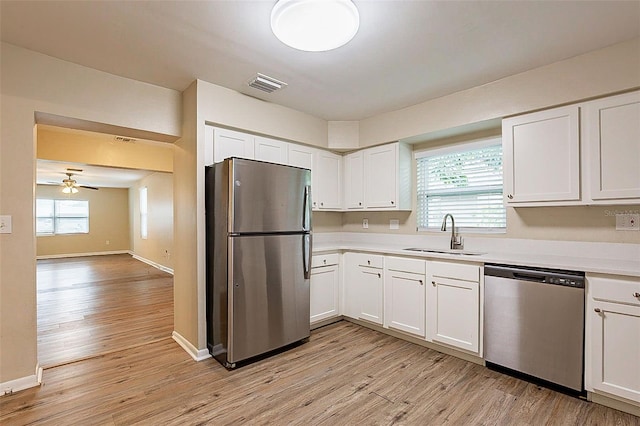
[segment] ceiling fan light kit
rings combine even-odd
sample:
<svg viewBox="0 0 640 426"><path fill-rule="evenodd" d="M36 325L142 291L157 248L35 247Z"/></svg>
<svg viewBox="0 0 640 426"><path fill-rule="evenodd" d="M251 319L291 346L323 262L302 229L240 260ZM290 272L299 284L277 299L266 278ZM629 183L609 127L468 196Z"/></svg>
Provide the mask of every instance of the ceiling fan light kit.
<svg viewBox="0 0 640 426"><path fill-rule="evenodd" d="M271 18L271 28L276 37L285 44L293 48L304 51L317 52L332 50L342 46L349 42L357 33L359 26L359 12L352 0L279 0L272 9Z"/></svg>

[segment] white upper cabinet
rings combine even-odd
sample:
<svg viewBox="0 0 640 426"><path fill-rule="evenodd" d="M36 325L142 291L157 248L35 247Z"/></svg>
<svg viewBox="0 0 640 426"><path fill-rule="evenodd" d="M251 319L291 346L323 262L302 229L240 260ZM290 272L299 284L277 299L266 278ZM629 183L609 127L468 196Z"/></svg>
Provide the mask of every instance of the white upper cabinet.
<svg viewBox="0 0 640 426"><path fill-rule="evenodd" d="M344 182L345 194L345 209L382 210L411 210L411 149L405 144L397 142L366 149L345 156L345 178Z"/></svg>
<svg viewBox="0 0 640 426"><path fill-rule="evenodd" d="M640 91L596 100L584 104L583 139L589 174L584 180L591 200L596 203L617 203L640 202Z"/></svg>
<svg viewBox="0 0 640 426"><path fill-rule="evenodd" d="M580 151L579 128L579 106L573 105L505 119L502 123L504 183L505 204L514 206L523 205L551 205L558 204L567 205L580 203Z"/></svg>
<svg viewBox="0 0 640 426"><path fill-rule="evenodd" d="M313 208L323 210L342 210L342 157L329 151L318 150L314 158L313 179L312 185L313 191L312 195L313 201Z"/></svg>
<svg viewBox="0 0 640 426"><path fill-rule="evenodd" d="M230 130L217 128L210 126L205 126L206 134L207 138L205 148L205 165L221 162L227 158L234 157L254 159L254 138L252 135Z"/></svg>
<svg viewBox="0 0 640 426"><path fill-rule="evenodd" d="M363 151L358 151L345 155L344 160L344 176L345 180L344 184L345 196L345 209L364 209L365 205L364 200L364 158Z"/></svg>
<svg viewBox="0 0 640 426"><path fill-rule="evenodd" d="M288 143L281 141L264 137L256 136L254 140L254 159L274 163L288 165Z"/></svg>
<svg viewBox="0 0 640 426"><path fill-rule="evenodd" d="M302 145L292 144L288 144L288 164L292 166L304 168L311 170L313 176L313 163L315 149Z"/></svg>

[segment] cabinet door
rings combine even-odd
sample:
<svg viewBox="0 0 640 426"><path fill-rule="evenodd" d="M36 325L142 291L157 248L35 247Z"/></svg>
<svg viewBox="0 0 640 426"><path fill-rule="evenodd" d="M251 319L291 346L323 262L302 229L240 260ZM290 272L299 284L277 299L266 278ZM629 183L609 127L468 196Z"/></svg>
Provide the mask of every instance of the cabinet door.
<svg viewBox="0 0 640 426"><path fill-rule="evenodd" d="M342 288L342 302L341 311L342 315L355 319L359 318L360 312L360 302L359 298L360 292L360 269L358 259L358 254L348 252L345 253L343 258L344 272L344 278Z"/></svg>
<svg viewBox="0 0 640 426"><path fill-rule="evenodd" d="M339 315L339 270L336 264L331 266L312 268L310 282L310 319L311 323Z"/></svg>
<svg viewBox="0 0 640 426"><path fill-rule="evenodd" d="M359 267L359 274L358 295L360 302L360 311L359 318L381 325L383 324L383 282L382 269L363 267Z"/></svg>
<svg viewBox="0 0 640 426"><path fill-rule="evenodd" d="M331 152L320 150L316 156L316 164L314 170L316 176L313 200L314 208L319 209L341 209L342 205L342 157Z"/></svg>
<svg viewBox="0 0 640 426"><path fill-rule="evenodd" d="M288 151L288 164L292 166L304 168L311 170L313 176L313 167L314 149L301 145L293 144L289 144Z"/></svg>
<svg viewBox="0 0 640 426"><path fill-rule="evenodd" d="M591 329L590 345L587 349L591 356L587 387L590 390L601 391L629 399L636 402L640 402L640 307L606 302L594 301L588 313Z"/></svg>
<svg viewBox="0 0 640 426"><path fill-rule="evenodd" d="M350 209L363 209L365 205L364 200L364 158L362 150L346 155L344 158L344 163L345 177L344 181L345 197L345 208Z"/></svg>
<svg viewBox="0 0 640 426"><path fill-rule="evenodd" d="M274 163L288 165L288 143L273 139L261 137L255 137L255 150L254 159Z"/></svg>
<svg viewBox="0 0 640 426"><path fill-rule="evenodd" d="M214 162L218 163L227 158L234 157L250 159L254 159L254 136L230 130L215 128L214 131L213 156Z"/></svg>
<svg viewBox="0 0 640 426"><path fill-rule="evenodd" d="M505 203L513 205L524 203L566 202L568 204L576 204L580 199L579 138L579 106L568 106L506 119L502 123L504 185Z"/></svg>
<svg viewBox="0 0 640 426"><path fill-rule="evenodd" d="M584 145L590 159L589 164L589 175L585 183L590 186L591 200L601 200L640 201L640 91L627 94L601 99L587 103L584 108Z"/></svg>
<svg viewBox="0 0 640 426"><path fill-rule="evenodd" d="M385 291L385 306L384 323L385 327L392 328L413 334L421 337L425 337L425 288L424 283L425 279L424 275L410 273L391 270L385 271L385 279L384 283Z"/></svg>
<svg viewBox="0 0 640 426"><path fill-rule="evenodd" d="M365 191L366 197L365 202L367 208L397 208L398 202L398 144L396 143L364 150L365 186Z"/></svg>
<svg viewBox="0 0 640 426"><path fill-rule="evenodd" d="M442 343L472 352L479 353L479 283L434 276L430 274L427 295L427 340Z"/></svg>

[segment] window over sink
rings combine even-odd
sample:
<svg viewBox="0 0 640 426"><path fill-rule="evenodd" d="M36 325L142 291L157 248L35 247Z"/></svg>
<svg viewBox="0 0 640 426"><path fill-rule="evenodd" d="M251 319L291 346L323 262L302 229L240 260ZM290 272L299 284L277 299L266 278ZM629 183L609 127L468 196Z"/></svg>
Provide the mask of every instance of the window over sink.
<svg viewBox="0 0 640 426"><path fill-rule="evenodd" d="M503 201L503 181L502 144L500 138L492 138L451 147L439 148L416 152L417 168L417 226L420 231L440 230L444 215L448 213L454 215L456 225L461 231L474 232L506 232L506 211Z"/></svg>

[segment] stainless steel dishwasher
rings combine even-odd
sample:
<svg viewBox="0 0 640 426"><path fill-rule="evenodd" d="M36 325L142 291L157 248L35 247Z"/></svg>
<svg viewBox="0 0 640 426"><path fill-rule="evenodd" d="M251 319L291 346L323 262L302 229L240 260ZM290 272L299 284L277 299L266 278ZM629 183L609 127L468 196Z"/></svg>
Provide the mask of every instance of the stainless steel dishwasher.
<svg viewBox="0 0 640 426"><path fill-rule="evenodd" d="M584 273L578 272L499 265L485 265L484 342L485 361L489 367L501 367L533 377L580 393L584 392L583 374L584 368Z"/></svg>

